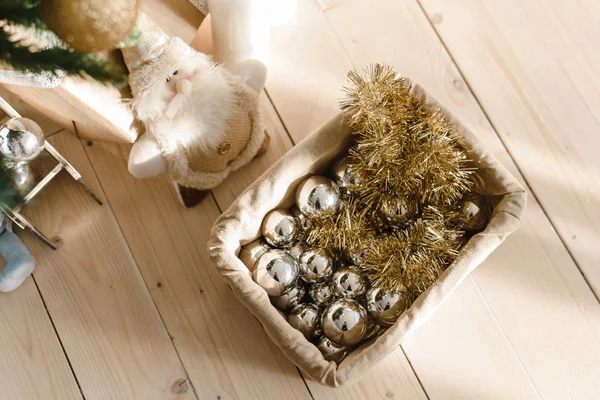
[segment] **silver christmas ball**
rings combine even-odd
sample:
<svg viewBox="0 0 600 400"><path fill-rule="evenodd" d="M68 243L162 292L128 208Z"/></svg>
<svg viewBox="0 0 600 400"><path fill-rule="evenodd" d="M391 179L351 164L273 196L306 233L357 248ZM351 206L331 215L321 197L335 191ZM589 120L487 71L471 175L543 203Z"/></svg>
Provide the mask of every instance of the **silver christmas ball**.
<svg viewBox="0 0 600 400"><path fill-rule="evenodd" d="M461 228L469 232L478 232L484 230L488 223L492 210L491 206L484 196L473 192L467 194L461 201L459 205L461 212L462 221L463 223Z"/></svg>
<svg viewBox="0 0 600 400"><path fill-rule="evenodd" d="M307 250L300 256L299 263L300 275L302 279L308 283L320 282L330 277L333 272L333 259L320 250Z"/></svg>
<svg viewBox="0 0 600 400"><path fill-rule="evenodd" d="M310 222L306 216L295 206L293 206L290 210L290 211L295 218L298 226L301 231L306 231L310 229Z"/></svg>
<svg viewBox="0 0 600 400"><path fill-rule="evenodd" d="M417 211L414 206L411 206L407 200L403 198L399 198L392 201L384 202L381 206L380 213L384 223L391 227L400 228L411 222L415 218Z"/></svg>
<svg viewBox="0 0 600 400"><path fill-rule="evenodd" d="M44 148L45 140L44 134L42 129L38 124L31 120L26 118L12 118L0 127L0 153L10 160L16 162L27 162L37 158Z"/></svg>
<svg viewBox="0 0 600 400"><path fill-rule="evenodd" d="M320 314L319 310L316 306L309 304L300 304L292 309L288 317L288 323L293 327L298 330L309 340L311 340L319 335L319 324Z"/></svg>
<svg viewBox="0 0 600 400"><path fill-rule="evenodd" d="M35 187L36 182L35 175L31 169L30 165L27 163L22 163L17 165L10 169L12 181L15 190L19 196L24 197Z"/></svg>
<svg viewBox="0 0 600 400"><path fill-rule="evenodd" d="M358 185L356 177L353 170L349 165L350 156L344 156L335 162L333 166L332 171L335 183L337 184L341 192L346 193L353 191Z"/></svg>
<svg viewBox="0 0 600 400"><path fill-rule="evenodd" d="M319 176L311 176L301 183L296 190L296 205L303 214L309 217L313 217L335 213L338 209L340 205L340 194L339 189L335 183L329 179Z"/></svg>
<svg viewBox="0 0 600 400"><path fill-rule="evenodd" d="M362 341L367 333L369 326L369 321L366 310L357 301L349 299L339 299L330 304L323 313L321 320L321 326L326 337L338 344L346 346L352 346Z"/></svg>
<svg viewBox="0 0 600 400"><path fill-rule="evenodd" d="M290 310L299 304L304 296L306 291L303 284L299 281L295 282L297 283L287 289L279 296L271 297L271 302L274 306L280 310L285 311Z"/></svg>
<svg viewBox="0 0 600 400"><path fill-rule="evenodd" d="M274 250L269 250L259 257L256 263L252 274L253 280L263 288L269 296L280 296L287 289L295 283L298 275L298 266L294 258L284 251L272 249Z"/></svg>
<svg viewBox="0 0 600 400"><path fill-rule="evenodd" d="M290 248L288 251L298 262L299 260L301 255L308 249L307 245L303 242L295 242Z"/></svg>
<svg viewBox="0 0 600 400"><path fill-rule="evenodd" d="M290 245L294 240L298 231L294 217L290 213L285 210L276 209L268 213L264 219L262 225L262 233L266 241L272 246L280 248Z"/></svg>
<svg viewBox="0 0 600 400"><path fill-rule="evenodd" d="M367 288L367 284L365 280L356 268L352 267L342 267L333 274L332 280L335 293L341 297L354 298L365 294Z"/></svg>
<svg viewBox="0 0 600 400"><path fill-rule="evenodd" d="M346 357L350 350L348 347L339 345L335 343L325 336L321 336L317 342L317 347L327 361L333 361L339 364Z"/></svg>
<svg viewBox="0 0 600 400"><path fill-rule="evenodd" d="M406 295L400 292L391 293L375 287L370 287L366 295L367 309L369 313L377 322L383 326L388 327L394 324L398 318L408 307L408 299Z"/></svg>
<svg viewBox="0 0 600 400"><path fill-rule="evenodd" d="M242 247L238 256L238 257L246 266L250 271L253 271L255 264L259 257L271 248L263 238L259 238Z"/></svg>
<svg viewBox="0 0 600 400"><path fill-rule="evenodd" d="M308 292L310 297L314 303L320 306L325 306L335 298L335 293L331 281L327 280L326 281L312 284L309 288Z"/></svg>

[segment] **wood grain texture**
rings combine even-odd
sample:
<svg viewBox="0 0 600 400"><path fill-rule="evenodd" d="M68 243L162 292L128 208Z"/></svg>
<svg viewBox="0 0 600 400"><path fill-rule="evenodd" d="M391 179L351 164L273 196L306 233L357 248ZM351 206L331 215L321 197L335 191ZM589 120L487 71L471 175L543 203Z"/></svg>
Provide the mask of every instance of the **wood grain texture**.
<svg viewBox="0 0 600 400"><path fill-rule="evenodd" d="M108 200L130 247L188 373L190 379L200 398L245 399L309 399L310 395L296 369L271 342L260 325L234 295L219 275L208 256L206 246L213 222L221 213L211 195L193 209L185 209L177 199L172 184L164 177L147 180L134 179L127 171L128 147L110 144L95 144L86 149L101 181ZM257 177L277 153L273 152L259 159L232 176L215 194L225 208L248 184ZM281 152L287 146L280 130L271 122L275 111L267 110L267 128L273 137L274 148Z"/></svg>
<svg viewBox="0 0 600 400"><path fill-rule="evenodd" d="M34 400L51 399L62 400L83 398L72 373L34 282L30 277L19 289L13 292L0 294L0 353L2 357L0 364L0 377L1 399L29 399ZM4 262L0 261L0 269L4 267Z"/></svg>
<svg viewBox="0 0 600 400"><path fill-rule="evenodd" d="M39 261L35 276L52 318L86 399L192 399L196 398L186 381L186 375L167 332L158 314L109 206L98 206L67 174L61 174L36 199L35 206L26 209L26 213L38 227L58 244L59 250L52 251L30 233L21 236ZM104 195L79 140L66 131L51 137L50 141L80 172L91 188L103 199Z"/></svg>
<svg viewBox="0 0 600 400"><path fill-rule="evenodd" d="M482 0L447 1L425 0L422 4L461 70L466 76L469 84L561 237L599 298L600 296L600 221L600 160L596 152L600 144L600 57L596 50L600 32L596 17L600 8L597 3L581 0L567 2L534 0L530 1L509 0L501 2Z"/></svg>
<svg viewBox="0 0 600 400"><path fill-rule="evenodd" d="M142 0L140 6L141 11L148 15L167 35L180 37L187 43L191 42L204 17L188 0Z"/></svg>
<svg viewBox="0 0 600 400"><path fill-rule="evenodd" d="M600 307L535 198L531 197L521 229L507 240L473 275L473 281L481 292L480 301L487 306L501 333L512 349L513 355L528 379L520 382L529 390L531 385L544 398L588 397L599 391L599 340L596 334L600 320ZM389 63L424 86L443 104L477 134L489 150L519 179L523 181L518 170L459 74L416 2L412 1L380 1L367 5L361 2L347 1L325 12L346 52L356 67L361 68L373 61ZM416 357L423 357L422 350L410 346L410 342L404 347L415 368L418 364ZM486 376L488 380L498 379L496 365L489 365L490 369ZM387 26L385 35L373 35L376 26ZM350 24L351 19L360 15L361 24ZM462 323L482 323L484 319L473 320L469 318ZM471 356L475 351L467 348L465 352ZM464 398L465 393L459 391L457 398ZM424 359L423 366L432 364ZM425 388L430 385L422 378ZM487 334L485 341L494 336Z"/></svg>

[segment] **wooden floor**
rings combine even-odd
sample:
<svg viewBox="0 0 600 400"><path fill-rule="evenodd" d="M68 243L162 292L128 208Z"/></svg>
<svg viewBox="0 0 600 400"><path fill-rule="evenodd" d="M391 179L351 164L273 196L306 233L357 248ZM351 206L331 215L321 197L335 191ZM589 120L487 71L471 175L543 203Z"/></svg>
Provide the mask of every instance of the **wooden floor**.
<svg viewBox="0 0 600 400"><path fill-rule="evenodd" d="M592 0L300 0L292 21L274 28L268 83L261 103L273 141L269 153L233 175L197 208L181 208L167 179L136 180L127 173L128 146L80 141L71 132L59 131L49 139L77 168L106 205L99 207L66 176L47 188L28 214L60 247L53 253L29 234L20 235L40 261L36 273L17 292L0 295L0 399L61 399L389 399L600 399L600 52L600 2ZM206 243L212 223L259 174L335 112L348 69L365 67L370 62L386 62L420 83L476 133L483 142L529 190L529 204L521 229L503 244L423 327L357 384L334 391L306 378L287 360L221 280L207 255ZM143 8L169 32L191 41L200 15L184 0L145 1ZM46 132L59 130L47 122ZM26 104L16 107L28 113Z"/></svg>

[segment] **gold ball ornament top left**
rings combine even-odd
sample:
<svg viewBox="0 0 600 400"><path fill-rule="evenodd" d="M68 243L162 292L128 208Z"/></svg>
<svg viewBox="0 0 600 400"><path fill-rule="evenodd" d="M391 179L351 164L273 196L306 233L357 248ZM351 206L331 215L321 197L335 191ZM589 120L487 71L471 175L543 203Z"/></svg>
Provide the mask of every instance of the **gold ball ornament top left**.
<svg viewBox="0 0 600 400"><path fill-rule="evenodd" d="M138 14L139 0L43 0L40 5L40 12L45 23L58 37L75 50L82 52L95 52L115 48L117 44L127 39L135 26Z"/></svg>

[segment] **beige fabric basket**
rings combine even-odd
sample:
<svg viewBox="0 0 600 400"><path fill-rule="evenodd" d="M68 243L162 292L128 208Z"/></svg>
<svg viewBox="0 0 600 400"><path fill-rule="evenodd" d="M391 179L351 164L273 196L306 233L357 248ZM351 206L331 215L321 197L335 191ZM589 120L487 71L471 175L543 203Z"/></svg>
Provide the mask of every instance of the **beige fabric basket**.
<svg viewBox="0 0 600 400"><path fill-rule="evenodd" d="M239 299L255 315L271 338L291 361L311 377L326 385L337 386L351 383L359 379L366 371L393 351L441 305L467 276L510 234L518 228L526 203L526 193L514 177L490 154L484 148L477 138L432 98L418 85L414 84L410 92L418 100L443 110L459 129L464 137L462 143L477 168L483 194L493 199L495 207L490 222L484 231L471 238L461 251L455 261L429 289L419 297L407 311L403 313L395 324L379 337L363 344L338 365L325 360L318 349L287 323L277 309L272 306L265 291L253 282L250 272L236 256L241 246L259 237L261 223L265 215L274 208L292 206L296 186L307 176L322 171L339 155L345 153L351 142L350 133L341 114L329 121L287 153L243 193L215 223L208 246L210 254L220 273Z"/></svg>

